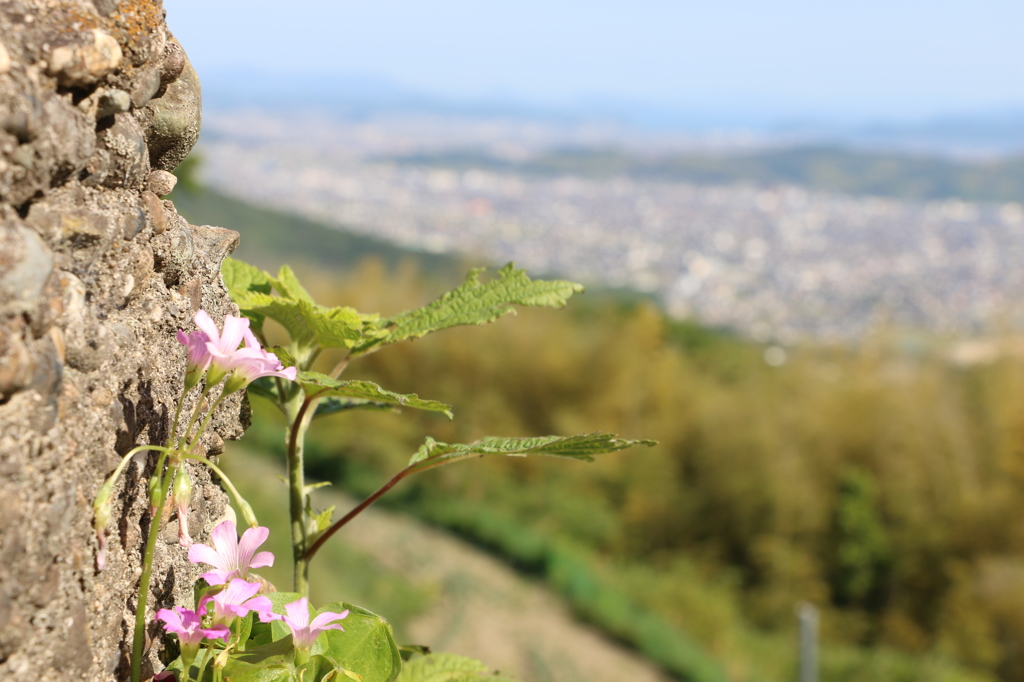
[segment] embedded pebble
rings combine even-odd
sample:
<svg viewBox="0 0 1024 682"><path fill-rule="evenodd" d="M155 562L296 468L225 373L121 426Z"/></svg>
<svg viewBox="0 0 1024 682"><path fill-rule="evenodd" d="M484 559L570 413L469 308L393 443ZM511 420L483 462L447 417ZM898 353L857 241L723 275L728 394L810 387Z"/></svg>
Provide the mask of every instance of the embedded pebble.
<svg viewBox="0 0 1024 682"><path fill-rule="evenodd" d="M5 74L10 71L11 65L11 59L5 46L0 42L0 75Z"/></svg>
<svg viewBox="0 0 1024 682"><path fill-rule="evenodd" d="M99 95L97 105L96 118L101 119L122 112L128 111L132 104L130 95L123 90L112 88L104 91Z"/></svg>
<svg viewBox="0 0 1024 682"><path fill-rule="evenodd" d="M160 235L167 229L167 221L164 206L157 195L152 192L147 190L142 193L142 197L145 211L148 217L149 223L152 227L154 235Z"/></svg>
<svg viewBox="0 0 1024 682"><path fill-rule="evenodd" d="M50 53L47 65L47 74L57 78L59 84L66 87L78 87L95 83L118 67L121 62L123 55L120 47L114 38L100 29L91 29L91 40L83 44L65 45L53 49Z"/></svg>
<svg viewBox="0 0 1024 682"><path fill-rule="evenodd" d="M158 196L165 196L171 193L176 185L177 177L168 171L162 170L155 170L150 173L147 183L147 189Z"/></svg>
<svg viewBox="0 0 1024 682"><path fill-rule="evenodd" d="M142 73L131 93L131 103L136 107L142 107L152 99L159 90L162 84L161 79L161 71L156 68L152 68Z"/></svg>
<svg viewBox="0 0 1024 682"><path fill-rule="evenodd" d="M161 68L161 83L168 84L176 80L181 74L184 68L186 61L186 57L184 51L178 43L172 40L167 43L165 49L163 62Z"/></svg>
<svg viewBox="0 0 1024 682"><path fill-rule="evenodd" d="M0 234L0 303L15 304L23 313L42 292L53 268L53 255L41 238L33 231L18 225L8 225Z"/></svg>

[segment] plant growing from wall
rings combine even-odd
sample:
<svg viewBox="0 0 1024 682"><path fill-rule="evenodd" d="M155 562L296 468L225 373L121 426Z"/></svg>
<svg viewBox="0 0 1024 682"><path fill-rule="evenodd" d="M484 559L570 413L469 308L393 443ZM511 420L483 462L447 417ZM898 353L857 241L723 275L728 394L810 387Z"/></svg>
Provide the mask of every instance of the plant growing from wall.
<svg viewBox="0 0 1024 682"><path fill-rule="evenodd" d="M159 452L150 485L151 519L139 589L131 668L133 682L141 680L146 605L161 514L169 495L178 511L180 545L189 547L186 519L192 485L182 462L189 460L205 463L219 476L234 497L249 527L239 541L233 522L222 522L212 533L214 546L190 545L189 560L212 566L196 587L194 608L162 609L156 613L168 634L177 635L180 655L161 676L185 680L260 682L339 679L341 675L370 682L473 679L487 671L479 662L455 656L425 653L418 647L399 649L385 620L350 604L329 604L311 614L308 564L328 539L403 479L418 472L485 455L543 455L589 461L596 455L654 442L625 440L606 433L519 438L489 437L467 444L440 443L428 437L402 470L336 522L332 510L314 511L304 471L304 441L314 419L351 410L405 407L453 415L449 405L387 390L374 383L340 378L350 363L385 347L455 326L487 324L521 306L561 307L582 286L566 281L535 281L509 263L494 280L480 281L481 270L472 270L462 285L424 307L387 318L317 304L286 265L275 276L239 261L227 258L221 271L230 293L245 317L226 316L221 328L202 310L195 317L198 330L177 335L187 350L187 372L168 441L164 446L143 446L130 451L96 495L95 522L99 541L98 568L105 566L105 530L109 520L113 487L125 466L139 450ZM270 532L259 525L251 508L217 466L194 450L217 408L226 396L245 388L272 401L285 415L294 592L260 595L261 583L246 581L249 570L273 564L272 554L256 551ZM266 349L265 320L275 320L289 335L285 346ZM314 370L315 363L327 349L341 349L345 356L326 374ZM201 394L182 434L177 433L186 396L202 383ZM419 655L403 672L402 658Z"/></svg>

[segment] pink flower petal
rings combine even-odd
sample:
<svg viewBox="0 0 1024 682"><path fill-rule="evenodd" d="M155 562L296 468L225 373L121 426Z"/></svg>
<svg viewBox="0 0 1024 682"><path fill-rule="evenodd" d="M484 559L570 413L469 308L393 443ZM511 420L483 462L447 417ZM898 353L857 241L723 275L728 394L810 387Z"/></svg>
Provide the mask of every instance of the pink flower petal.
<svg viewBox="0 0 1024 682"><path fill-rule="evenodd" d="M316 616L310 624L310 630L314 632L332 629L344 630L341 624L335 623L332 625L326 625L329 623L346 618L349 613L348 609L341 613L328 612L324 612Z"/></svg>
<svg viewBox="0 0 1024 682"><path fill-rule="evenodd" d="M201 330L205 332L211 341L215 342L219 340L220 334L213 320L205 310L199 310L196 314L194 318L195 323Z"/></svg>
<svg viewBox="0 0 1024 682"><path fill-rule="evenodd" d="M309 608L307 598L303 597L296 601L286 604L285 608L287 615L284 620L291 626L292 630L307 628L309 623Z"/></svg>
<svg viewBox="0 0 1024 682"><path fill-rule="evenodd" d="M222 563L221 555L207 545L200 543L195 543L189 549L188 558L191 563L205 563L215 567L221 570L225 568Z"/></svg>
<svg viewBox="0 0 1024 682"><path fill-rule="evenodd" d="M269 536L269 529L265 527L248 528L243 534L237 546L237 555L239 564L245 566L252 566L251 561L256 549L266 541Z"/></svg>
<svg viewBox="0 0 1024 682"><path fill-rule="evenodd" d="M263 551L255 554L255 555L249 563L249 568L260 568L273 566L274 560L274 555L268 551Z"/></svg>

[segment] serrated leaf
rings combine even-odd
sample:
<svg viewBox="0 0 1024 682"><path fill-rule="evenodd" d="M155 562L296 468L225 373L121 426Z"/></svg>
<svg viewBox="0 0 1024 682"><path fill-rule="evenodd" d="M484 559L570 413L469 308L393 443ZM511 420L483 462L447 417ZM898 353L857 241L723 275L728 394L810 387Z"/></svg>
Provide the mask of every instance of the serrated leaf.
<svg viewBox="0 0 1024 682"><path fill-rule="evenodd" d="M394 343L402 340L422 337L426 334L459 325L483 325L514 311L514 305L553 307L562 307L572 295L583 291L583 285L563 280L531 280L526 274L510 263L499 271L499 278L481 283L479 276L484 269L475 269L470 272L463 284L424 307L399 314L383 322L389 331L387 335L379 339L369 341L355 349L359 353L365 353L375 346Z"/></svg>
<svg viewBox="0 0 1024 682"><path fill-rule="evenodd" d="M620 439L615 434L593 433L565 437L555 436L515 438L489 437L467 444L449 444L436 441L429 437L410 460L409 464L417 469L432 467L479 455L496 454L511 456L524 456L532 454L592 461L595 455L617 451L638 445L653 446L657 442L650 440L632 440Z"/></svg>
<svg viewBox="0 0 1024 682"><path fill-rule="evenodd" d="M325 416L339 412L348 410L361 409L369 409L395 411L397 408L390 404L363 399L348 398L344 399L332 397L323 400L319 402L314 413L314 418Z"/></svg>
<svg viewBox="0 0 1024 682"><path fill-rule="evenodd" d="M317 372L299 372L297 379L303 386L307 396L324 397L338 397L365 400L392 405L442 413L453 419L451 406L437 401L421 399L416 394L400 394L385 390L373 382L361 380L338 380Z"/></svg>
<svg viewBox="0 0 1024 682"><path fill-rule="evenodd" d="M250 296L257 294L269 295L272 287L272 279L269 274L257 268L242 261L230 258L225 258L220 271L231 298L251 321L251 325L254 331L259 332L262 328L264 317L257 312L245 313L246 304Z"/></svg>
<svg viewBox="0 0 1024 682"><path fill-rule="evenodd" d="M485 679L494 682L512 682L511 680L493 675L486 665L477 660L453 654L441 653L435 653L415 658L405 664L397 682L480 682Z"/></svg>
<svg viewBox="0 0 1024 682"><path fill-rule="evenodd" d="M248 316L257 315L275 320L287 330L292 340L299 345L308 347L318 345L324 348L351 348L364 339L364 317L352 308L325 308L304 300L294 300L257 292L251 292L235 300L242 312Z"/></svg>
<svg viewBox="0 0 1024 682"><path fill-rule="evenodd" d="M299 282L291 268L286 264L281 266L277 278L272 280L274 287L282 297L288 298L297 301L302 300L314 305L316 305L313 298Z"/></svg>
<svg viewBox="0 0 1024 682"><path fill-rule="evenodd" d="M319 345L324 348L351 348L363 340L364 319L358 312L351 308L344 307L326 308L302 301L302 311Z"/></svg>
<svg viewBox="0 0 1024 682"><path fill-rule="evenodd" d="M273 346L265 349L275 355L285 368L295 366L296 362L294 358L287 349L279 346Z"/></svg>
<svg viewBox="0 0 1024 682"><path fill-rule="evenodd" d="M272 285L272 279L269 274L258 268L242 261L227 257L223 261L221 268L222 277L233 299L236 294L246 294L250 292L270 293Z"/></svg>

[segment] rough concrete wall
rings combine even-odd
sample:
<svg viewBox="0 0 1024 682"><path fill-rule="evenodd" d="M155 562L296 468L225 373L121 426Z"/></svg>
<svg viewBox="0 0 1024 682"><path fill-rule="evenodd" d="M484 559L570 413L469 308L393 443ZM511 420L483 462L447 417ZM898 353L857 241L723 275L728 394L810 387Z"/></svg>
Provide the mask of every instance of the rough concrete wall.
<svg viewBox="0 0 1024 682"><path fill-rule="evenodd" d="M173 337L177 328L191 329L192 314L201 306L217 317L235 310L219 277L220 260L237 244L237 232L189 225L159 196L170 191L172 170L190 150L200 131L200 90L198 78L166 27L160 0L5 0L0 3L0 680L126 679L138 577L149 516L145 484L155 458L141 456L119 484L110 528L108 569L97 573L91 504L98 487L134 444L163 444L183 378L185 352ZM151 608L191 602L191 586L199 573L178 545L173 516L158 545ZM202 541L225 509L225 497L203 467L195 467L191 535ZM224 438L239 437L248 413L239 396L224 403L204 447L211 455L221 452ZM150 675L159 655L159 631L151 626Z"/></svg>

